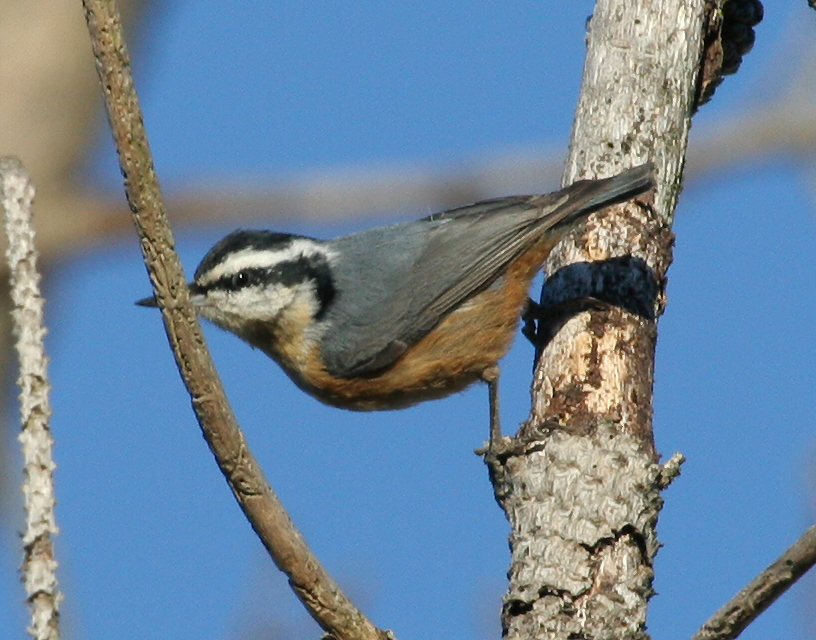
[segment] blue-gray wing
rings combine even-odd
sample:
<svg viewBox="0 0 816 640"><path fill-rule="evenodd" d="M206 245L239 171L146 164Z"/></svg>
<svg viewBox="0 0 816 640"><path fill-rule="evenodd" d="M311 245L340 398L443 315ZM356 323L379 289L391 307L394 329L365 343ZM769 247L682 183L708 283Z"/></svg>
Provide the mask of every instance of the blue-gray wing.
<svg viewBox="0 0 816 640"><path fill-rule="evenodd" d="M389 366L460 304L495 281L506 266L547 232L554 234L553 244L594 210L646 190L652 186L652 165L643 165L606 180L581 181L555 193L539 196L514 196L486 201L440 213L418 221L382 227L342 237L331 242L338 255L333 265L337 298L326 314L327 331L320 340L324 364L332 375L348 377L368 375Z"/></svg>

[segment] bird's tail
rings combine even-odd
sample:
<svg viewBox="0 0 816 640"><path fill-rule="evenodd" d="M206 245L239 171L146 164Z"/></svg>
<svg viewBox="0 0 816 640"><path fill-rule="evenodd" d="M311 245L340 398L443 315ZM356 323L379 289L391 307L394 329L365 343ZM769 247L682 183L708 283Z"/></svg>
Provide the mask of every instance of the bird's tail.
<svg viewBox="0 0 816 640"><path fill-rule="evenodd" d="M578 218L582 218L599 209L617 203L625 201L652 188L654 184L654 164L650 162L627 170L612 177L598 180L594 179L576 181L568 187L561 191L560 194L568 195L575 208L555 224L558 226L570 224Z"/></svg>

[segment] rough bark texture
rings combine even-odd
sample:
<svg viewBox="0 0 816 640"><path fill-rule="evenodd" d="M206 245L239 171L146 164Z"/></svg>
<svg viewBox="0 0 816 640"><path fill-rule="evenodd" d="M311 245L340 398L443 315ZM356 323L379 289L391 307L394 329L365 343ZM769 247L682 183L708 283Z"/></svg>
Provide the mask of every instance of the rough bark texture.
<svg viewBox="0 0 816 640"><path fill-rule="evenodd" d="M3 210L6 235L8 240L6 256L10 273L13 331L19 366L18 380L21 424L22 428L18 437L23 455L23 494L25 501L25 527L21 537L24 553L21 572L30 611L29 635L35 640L59 640L59 605L62 598L56 576L57 563L53 550L53 538L58 532L54 511L55 501L53 474L55 465L52 454L53 439L48 425L51 413L49 398L50 388L44 344L46 330L43 319L44 301L40 292L40 278L32 219L33 186L19 159L3 156L0 160L0 206Z"/></svg>
<svg viewBox="0 0 816 640"><path fill-rule="evenodd" d="M646 603L651 594L652 560L658 546L654 530L661 501L658 492L667 479L656 462L651 426L652 379L657 317L662 313L666 270L671 261L671 214L677 197L702 48L706 10L704 1L599 0L588 26L588 51L563 184L585 177L604 177L651 159L656 164L658 185L655 192L590 217L584 233L567 239L549 256L543 306L555 310L539 328L540 357L534 378L532 413L515 438L507 442L491 465L496 495L510 522L511 563L502 619L505 637L516 639L645 638Z"/></svg>
<svg viewBox="0 0 816 640"><path fill-rule="evenodd" d="M510 543L512 554L509 589L503 605L504 636L515 638L616 638L639 637L645 621L645 601L651 594L651 560L657 549L654 527L661 503L656 487L663 485L663 469L643 455L640 440L618 430L616 423L606 422L599 425L589 437L554 428L525 443L506 456L502 477L505 494L500 497L511 524Z"/></svg>

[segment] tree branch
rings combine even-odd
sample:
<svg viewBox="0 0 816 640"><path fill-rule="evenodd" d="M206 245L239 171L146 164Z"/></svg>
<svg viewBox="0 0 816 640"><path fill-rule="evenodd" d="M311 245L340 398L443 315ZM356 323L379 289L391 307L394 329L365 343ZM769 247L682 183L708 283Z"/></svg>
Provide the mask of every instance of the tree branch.
<svg viewBox="0 0 816 640"><path fill-rule="evenodd" d="M671 261L671 217L678 192L708 15L705 0L597 0L588 25L586 58L563 184L582 178L604 177L651 159L656 164L656 190L590 217L582 234L572 234L559 243L548 258L542 304L547 309L569 300L595 298L607 302L539 328L540 352L533 383L531 415L491 467L495 493L510 522L511 562L502 618L506 639L628 638L646 640L646 604L652 593L653 559L658 547L655 526L662 502L659 493L673 470L657 466L652 434L652 387L657 324L664 302L665 273Z"/></svg>
<svg viewBox="0 0 816 640"><path fill-rule="evenodd" d="M52 446L53 442L48 423L51 413L48 395L50 388L46 371L47 361L44 345L43 300L40 294L40 277L37 267L38 252L35 248L31 206L35 191L27 174L17 158L0 157L0 196L8 242L6 253L10 273L13 331L19 364L20 410L22 428L18 438L21 444L24 468L22 492L25 500L26 522L22 538L24 557L21 569L31 615L28 633L36 640L59 640L59 604L62 598L55 574L57 564L53 552L52 537L58 533L54 513L54 498Z"/></svg>
<svg viewBox="0 0 816 640"><path fill-rule="evenodd" d="M209 356L194 312L191 306L183 273L175 252L148 146L131 74L128 55L116 6L112 0L83 0L98 73L102 85L108 117L144 259L181 377L191 397L191 402L203 434L239 505L279 569L288 576L291 587L314 619L330 636L339 640L383 640L391 634L379 630L357 610L321 566L289 519L249 450L237 425Z"/></svg>
<svg viewBox="0 0 816 640"><path fill-rule="evenodd" d="M816 563L816 525L813 525L790 547L774 562L770 565L705 622L699 630L692 636L690 640L731 640L737 636L795 582Z"/></svg>

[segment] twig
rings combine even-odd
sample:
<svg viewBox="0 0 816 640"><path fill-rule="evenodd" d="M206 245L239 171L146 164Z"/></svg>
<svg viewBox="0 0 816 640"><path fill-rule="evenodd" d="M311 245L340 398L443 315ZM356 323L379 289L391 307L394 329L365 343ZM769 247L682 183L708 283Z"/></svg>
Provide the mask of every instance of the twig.
<svg viewBox="0 0 816 640"><path fill-rule="evenodd" d="M196 318L191 306L183 273L175 252L148 146L135 91L118 11L113 0L84 0L85 13L111 128L125 182L126 193L139 237L145 263L161 310L166 332L182 378L190 394L193 408L204 436L239 505L279 569L285 573L293 590L318 624L335 640L383 640L392 636L379 630L357 610L321 566L289 519L249 450L237 425L209 356Z"/></svg>
<svg viewBox="0 0 816 640"><path fill-rule="evenodd" d="M816 525L813 525L790 547L774 562L770 565L721 608L692 636L690 640L730 640L737 637L744 629L809 569L816 563Z"/></svg>
<svg viewBox="0 0 816 640"><path fill-rule="evenodd" d="M13 304L12 319L19 364L21 431L18 437L23 455L23 490L26 515L25 529L22 535L24 555L21 571L31 615L28 633L36 640L59 640L59 604L63 595L59 592L55 571L58 564L54 558L51 537L58 533L54 515L54 492L52 473L55 467L52 457L52 438L47 424L51 413L48 398L49 385L46 370L47 360L44 349L43 300L40 293L31 209L34 189L21 163L15 157L0 158L0 189L8 244L6 254L10 272L11 296Z"/></svg>

